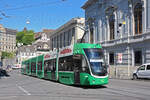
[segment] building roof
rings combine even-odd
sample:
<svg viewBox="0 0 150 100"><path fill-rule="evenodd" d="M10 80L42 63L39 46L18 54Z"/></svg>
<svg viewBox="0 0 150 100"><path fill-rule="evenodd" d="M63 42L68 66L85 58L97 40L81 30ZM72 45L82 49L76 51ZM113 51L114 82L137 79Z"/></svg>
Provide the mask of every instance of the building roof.
<svg viewBox="0 0 150 100"><path fill-rule="evenodd" d="M41 38L41 36L44 32L47 36L47 37L54 31L56 30L50 29L44 29L42 30L44 31L35 33L34 38L37 39Z"/></svg>
<svg viewBox="0 0 150 100"><path fill-rule="evenodd" d="M17 31L17 30L6 28L5 27L6 33L6 34L15 35L16 35Z"/></svg>
<svg viewBox="0 0 150 100"><path fill-rule="evenodd" d="M88 0L81 8L85 9L90 6L94 3L98 1L99 0Z"/></svg>
<svg viewBox="0 0 150 100"><path fill-rule="evenodd" d="M24 45L18 48L19 53L20 52L35 52L35 50L34 46L30 45L26 45L25 47Z"/></svg>
<svg viewBox="0 0 150 100"><path fill-rule="evenodd" d="M53 29L43 29L43 32L48 33L49 32L53 32L55 30Z"/></svg>
<svg viewBox="0 0 150 100"><path fill-rule="evenodd" d="M75 17L77 18L73 18L69 21L63 25L59 27L59 28L54 31L53 31L51 35L55 35L55 33L59 32L68 27L74 24L80 24L78 23L83 24L84 24L85 20L85 18L79 17Z"/></svg>
<svg viewBox="0 0 150 100"><path fill-rule="evenodd" d="M35 33L34 37L35 39L39 39L41 36L42 32L38 32L36 33Z"/></svg>

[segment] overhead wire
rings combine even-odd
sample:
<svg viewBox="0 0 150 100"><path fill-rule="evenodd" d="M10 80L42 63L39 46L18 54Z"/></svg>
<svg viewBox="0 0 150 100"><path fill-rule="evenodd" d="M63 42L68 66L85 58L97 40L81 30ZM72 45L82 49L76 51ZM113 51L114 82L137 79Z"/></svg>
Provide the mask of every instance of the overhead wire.
<svg viewBox="0 0 150 100"><path fill-rule="evenodd" d="M4 16L2 17L0 17L0 20L4 18L8 18L12 17L7 15L3 12L5 11L12 10L19 10L29 8L43 6L55 4L66 1L67 0L56 0L58 1L48 2L40 3L34 4L23 6L11 8L0 9L0 15ZM0 0L0 1L1 1L2 0Z"/></svg>
<svg viewBox="0 0 150 100"><path fill-rule="evenodd" d="M1 9L1 11L12 10L21 10L22 9L35 7L44 6L48 5L55 4L66 1L67 0L57 0L59 1L48 2L35 4L28 5L19 7L9 8L5 9Z"/></svg>

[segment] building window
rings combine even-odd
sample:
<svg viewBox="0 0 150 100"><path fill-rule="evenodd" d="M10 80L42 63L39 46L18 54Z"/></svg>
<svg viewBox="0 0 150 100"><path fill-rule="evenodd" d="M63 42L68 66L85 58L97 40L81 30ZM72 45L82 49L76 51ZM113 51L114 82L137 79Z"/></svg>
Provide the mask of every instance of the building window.
<svg viewBox="0 0 150 100"><path fill-rule="evenodd" d="M63 39L64 43L63 41L64 45L63 44L64 48L66 45L65 41L66 43L65 35L65 31L63 35Z"/></svg>
<svg viewBox="0 0 150 100"><path fill-rule="evenodd" d="M134 18L135 30L135 34L141 34L142 32L142 5L143 4L139 3L135 5L137 6L134 7Z"/></svg>
<svg viewBox="0 0 150 100"><path fill-rule="evenodd" d="M59 48L61 48L61 33L59 36Z"/></svg>
<svg viewBox="0 0 150 100"><path fill-rule="evenodd" d="M72 28L72 37L76 36L75 35L75 28Z"/></svg>
<svg viewBox="0 0 150 100"><path fill-rule="evenodd" d="M114 65L114 56L115 58L114 53L110 53L109 56L109 63L110 65Z"/></svg>
<svg viewBox="0 0 150 100"><path fill-rule="evenodd" d="M110 33L110 40L113 40L114 38L114 31L115 23L115 19L114 14L113 14L109 16L109 21Z"/></svg>
<svg viewBox="0 0 150 100"><path fill-rule="evenodd" d="M75 28L72 28L72 39L71 37L73 44L75 40Z"/></svg>
<svg viewBox="0 0 150 100"><path fill-rule="evenodd" d="M135 51L134 53L135 65L141 65L142 63L142 51Z"/></svg>
<svg viewBox="0 0 150 100"><path fill-rule="evenodd" d="M112 6L108 7L105 11L105 15L106 14L108 18L109 30L110 34L108 35L110 36L109 39L111 40L115 39L115 16L114 12L116 12L117 8L117 6Z"/></svg>
<svg viewBox="0 0 150 100"><path fill-rule="evenodd" d="M54 46L53 48L54 44L53 46L54 39L52 38L51 46L53 50Z"/></svg>
<svg viewBox="0 0 150 100"><path fill-rule="evenodd" d="M67 31L67 44L69 47L69 42L70 38L69 35L69 31Z"/></svg>
<svg viewBox="0 0 150 100"><path fill-rule="evenodd" d="M54 38L54 47L55 49L57 44L56 43L57 40L55 36Z"/></svg>
<svg viewBox="0 0 150 100"><path fill-rule="evenodd" d="M57 46L55 47L59 48L59 34L57 37L56 43L57 41Z"/></svg>
<svg viewBox="0 0 150 100"><path fill-rule="evenodd" d="M94 29L92 28L90 28L90 43L93 43L94 39L93 37L94 33L93 35Z"/></svg>
<svg viewBox="0 0 150 100"><path fill-rule="evenodd" d="M68 32L65 32L65 43L66 41L65 46L68 46Z"/></svg>
<svg viewBox="0 0 150 100"><path fill-rule="evenodd" d="M63 38L61 33L60 36L60 48L62 48L62 38Z"/></svg>
<svg viewBox="0 0 150 100"><path fill-rule="evenodd" d="M68 32L68 45L72 44L71 43L72 36L71 31L70 29Z"/></svg>

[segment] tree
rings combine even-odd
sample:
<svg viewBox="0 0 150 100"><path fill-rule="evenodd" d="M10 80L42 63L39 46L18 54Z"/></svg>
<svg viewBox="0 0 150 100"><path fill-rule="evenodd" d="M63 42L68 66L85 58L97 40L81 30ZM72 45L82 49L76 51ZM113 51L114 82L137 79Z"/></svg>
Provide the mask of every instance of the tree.
<svg viewBox="0 0 150 100"><path fill-rule="evenodd" d="M17 43L23 43L23 45L27 45L31 44L33 44L31 43L35 41L34 36L34 31L32 30L24 30L22 31L17 33L16 35L16 39Z"/></svg>
<svg viewBox="0 0 150 100"><path fill-rule="evenodd" d="M10 53L8 52L2 52L1 60L2 59L9 58L13 58L15 53L11 52Z"/></svg>

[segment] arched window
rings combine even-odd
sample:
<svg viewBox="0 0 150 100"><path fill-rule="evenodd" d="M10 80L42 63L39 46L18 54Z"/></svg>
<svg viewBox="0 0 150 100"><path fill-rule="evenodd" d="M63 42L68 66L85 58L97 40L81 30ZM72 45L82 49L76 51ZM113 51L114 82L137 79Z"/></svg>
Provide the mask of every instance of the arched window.
<svg viewBox="0 0 150 100"><path fill-rule="evenodd" d="M90 43L93 43L94 41L94 39L93 36L94 38L93 34L94 36L93 28L94 27L90 28Z"/></svg>
<svg viewBox="0 0 150 100"><path fill-rule="evenodd" d="M91 17L89 17L87 21L89 26L89 28L90 32L89 30L90 43L94 43L94 27L93 29L94 25L93 27L94 21L95 19Z"/></svg>
<svg viewBox="0 0 150 100"><path fill-rule="evenodd" d="M141 3L137 3L135 7L134 8L134 20L135 30L135 34L141 34L142 32L142 4Z"/></svg>
<svg viewBox="0 0 150 100"><path fill-rule="evenodd" d="M105 12L108 17L108 21L109 27L110 36L109 39L111 40L115 39L115 17L114 12L116 11L117 7L116 6L112 6L112 7L107 8Z"/></svg>
<svg viewBox="0 0 150 100"><path fill-rule="evenodd" d="M109 21L110 33L110 40L113 40L114 38L114 33L115 23L115 19L114 14L111 14L109 17Z"/></svg>

